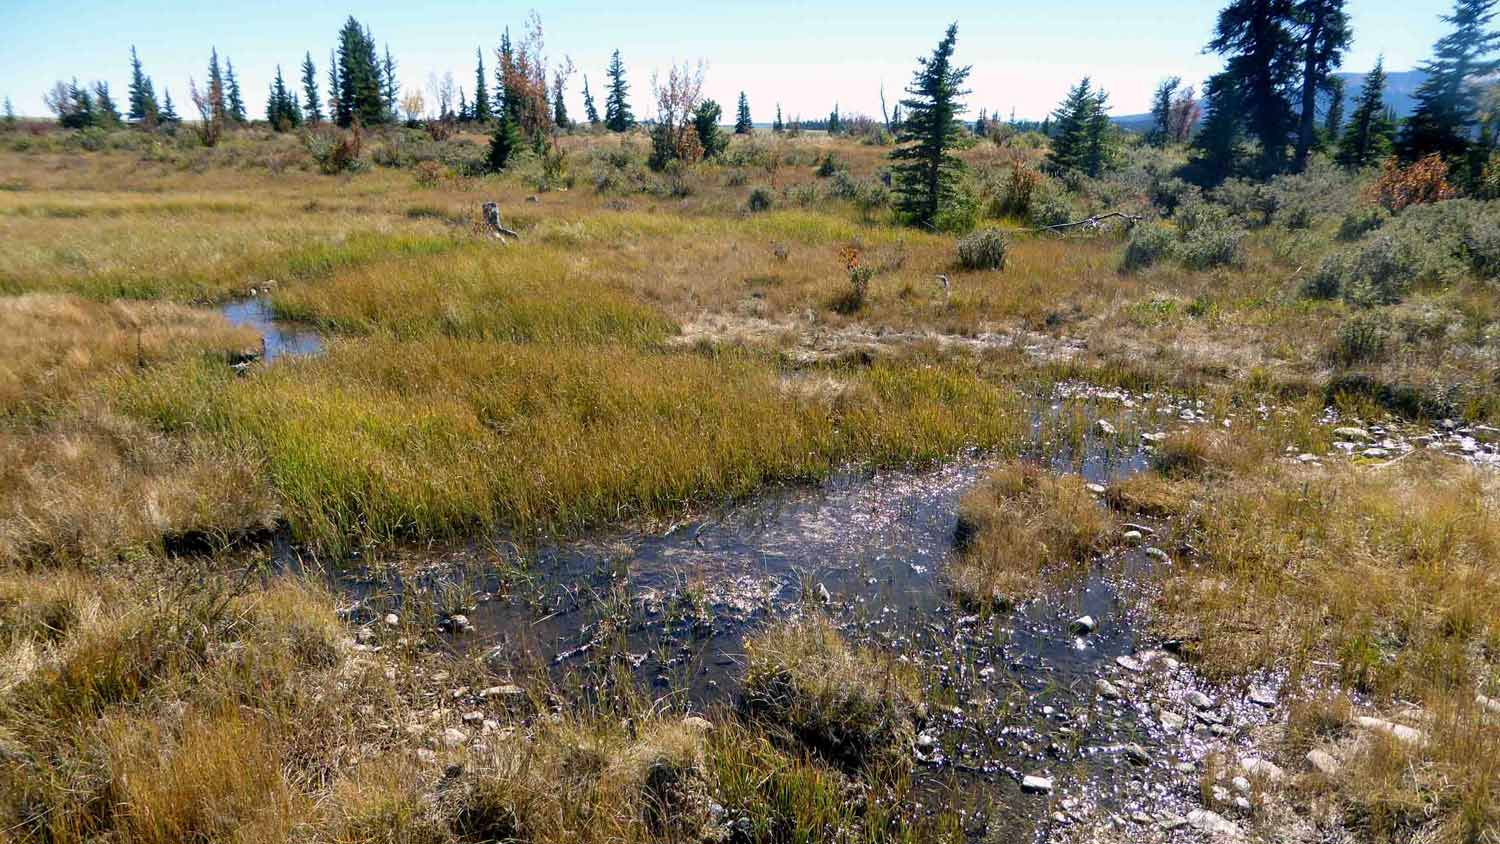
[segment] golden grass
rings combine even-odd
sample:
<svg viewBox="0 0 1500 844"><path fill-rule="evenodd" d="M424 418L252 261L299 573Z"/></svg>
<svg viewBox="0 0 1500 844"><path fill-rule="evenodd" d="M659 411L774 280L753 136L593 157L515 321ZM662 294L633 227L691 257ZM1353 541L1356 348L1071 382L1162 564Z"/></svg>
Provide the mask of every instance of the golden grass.
<svg viewBox="0 0 1500 844"><path fill-rule="evenodd" d="M1029 462L1017 460L1004 463L980 481L960 502L960 555L948 569L955 589L967 601L981 605L1009 606L1027 598L1035 591L1045 574L1084 563L1107 546L1115 523L1112 515L1102 507L1080 476L1053 474Z"/></svg>

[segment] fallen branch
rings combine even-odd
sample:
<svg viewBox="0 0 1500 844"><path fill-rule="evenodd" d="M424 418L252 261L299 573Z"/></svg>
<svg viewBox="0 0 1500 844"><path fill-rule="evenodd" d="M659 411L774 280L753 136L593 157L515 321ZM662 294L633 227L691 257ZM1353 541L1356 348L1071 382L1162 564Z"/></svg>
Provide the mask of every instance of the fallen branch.
<svg viewBox="0 0 1500 844"><path fill-rule="evenodd" d="M1037 233L1051 231L1061 231L1073 228L1084 227L1091 229L1098 229L1105 220L1117 218L1126 220L1132 225L1141 222L1144 218L1140 215L1135 215L1116 211L1092 216L1087 219L1024 230L1030 232Z"/></svg>
<svg viewBox="0 0 1500 844"><path fill-rule="evenodd" d="M490 229L492 234L505 243L506 236L519 239L519 233L506 227L501 222L499 212L498 203L492 202L487 202L482 205L484 222Z"/></svg>

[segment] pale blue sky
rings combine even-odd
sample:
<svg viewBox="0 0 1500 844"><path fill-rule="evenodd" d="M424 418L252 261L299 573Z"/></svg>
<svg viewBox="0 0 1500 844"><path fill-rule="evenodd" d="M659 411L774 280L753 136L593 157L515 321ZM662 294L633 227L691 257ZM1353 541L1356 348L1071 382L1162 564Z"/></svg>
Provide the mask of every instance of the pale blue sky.
<svg viewBox="0 0 1500 844"><path fill-rule="evenodd" d="M606 0L472 4L447 0L379 0L339 6L287 0L205 3L182 0L0 0L0 96L9 96L22 114L43 114L41 94L56 78L105 79L121 101L129 78L128 47L134 42L158 90L169 87L180 111L188 109L188 76L202 80L211 44L234 60L251 112L261 118L267 85L278 62L291 81L306 49L311 51L322 79L336 30L350 12L370 27L377 42L390 44L403 88L426 90L429 74L451 71L467 91L472 89L475 46L486 47L486 66L504 26L517 30L531 7L543 17L549 56L570 55L580 72L569 86L569 110L581 116L581 72L598 93L609 52L622 49L637 114L648 113L650 72L675 60L705 60L708 92L731 112L740 89L748 92L756 121L769 121L778 100L787 116L822 117L837 100L844 111L878 114L880 83L892 103L909 80L917 56L930 51L950 19L959 22L958 59L973 66L971 105L1038 118L1052 108L1072 82L1088 73L1111 92L1115 114L1145 111L1156 80L1173 73L1196 83L1219 67L1218 57L1202 55L1220 3L1171 0L1070 0L1063 2L957 0L936 4L876 0L809 3L768 0L686 3L624 3ZM1424 58L1445 27L1436 18L1452 0L1348 0L1356 41L1343 69L1363 72L1384 52L1389 70L1408 69Z"/></svg>

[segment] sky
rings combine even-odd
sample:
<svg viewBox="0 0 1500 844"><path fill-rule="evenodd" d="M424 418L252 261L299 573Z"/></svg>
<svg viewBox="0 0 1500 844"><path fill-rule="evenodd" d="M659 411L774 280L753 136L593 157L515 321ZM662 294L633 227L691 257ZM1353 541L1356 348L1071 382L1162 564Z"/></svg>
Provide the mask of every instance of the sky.
<svg viewBox="0 0 1500 844"><path fill-rule="evenodd" d="M473 92L475 48L484 47L489 72L500 33L508 25L517 33L533 7L541 16L549 58L570 57L578 70L568 87L568 111L581 118L584 73L602 110L603 71L612 50L621 49L636 116L649 116L651 73L678 61L706 62L706 95L720 101L729 120L740 92L746 91L755 121L769 123L779 102L786 117L823 118L837 102L843 114L880 114L880 87L891 105L910 81L918 56L929 54L950 21L959 23L957 60L971 66L969 107L1037 119L1052 110L1071 84L1087 74L1109 91L1115 115L1145 112L1157 81L1172 74L1196 85L1220 67L1219 57L1203 53L1221 3L1195 0L1070 0L1066 3L1007 0L953 0L940 4L876 0L805 3L782 0L709 0L695 4L580 0L480 4L443 0L374 0L336 7L311 0L250 2L186 0L0 0L0 97L9 97L20 115L45 115L41 95L56 79L105 80L122 105L129 82L129 45L135 45L160 97L165 86L186 117L189 79L203 80L211 45L234 62L251 115L262 118L268 85L279 63L289 83L297 77L304 52L311 51L326 98L326 63L339 26L351 12L369 28L378 44L391 46L402 88L427 94L429 77L450 71L467 92ZM1438 19L1452 0L1347 0L1355 37L1342 69L1363 72L1383 53L1388 70L1406 70L1421 62L1446 28Z"/></svg>

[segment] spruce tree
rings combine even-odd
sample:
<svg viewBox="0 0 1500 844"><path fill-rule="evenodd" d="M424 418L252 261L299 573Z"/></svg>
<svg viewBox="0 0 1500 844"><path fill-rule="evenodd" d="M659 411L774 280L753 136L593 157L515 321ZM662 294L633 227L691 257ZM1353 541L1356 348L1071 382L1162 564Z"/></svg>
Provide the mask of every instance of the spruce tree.
<svg viewBox="0 0 1500 844"><path fill-rule="evenodd" d="M107 128L115 128L122 124L122 117L110 93L107 82L101 81L96 81L93 87L96 107L95 125Z"/></svg>
<svg viewBox="0 0 1500 844"><path fill-rule="evenodd" d="M473 118L473 113L469 106L464 88L460 85L459 92L459 105L456 118L461 123L465 123L470 122Z"/></svg>
<svg viewBox="0 0 1500 844"><path fill-rule="evenodd" d="M393 58L387 42L384 48L384 58L381 69L382 95L388 122L393 122L397 121L398 104L400 93L399 83L396 77L397 64Z"/></svg>
<svg viewBox="0 0 1500 844"><path fill-rule="evenodd" d="M321 123L324 116L317 82L315 65L311 59L309 50L305 55L304 61L301 68L303 93L305 100L301 105L306 120L309 124L316 125Z"/></svg>
<svg viewBox="0 0 1500 844"><path fill-rule="evenodd" d="M229 118L238 124L245 124L248 118L245 105L239 83L231 60L226 59L227 111Z"/></svg>
<svg viewBox="0 0 1500 844"><path fill-rule="evenodd" d="M1283 170L1295 120L1289 98L1296 85L1301 54L1294 26L1296 19L1294 0L1233 0L1221 11L1208 50L1227 57L1225 69L1210 78L1204 92L1210 108L1209 125L1217 131L1209 139L1199 135L1207 181L1218 183L1235 167L1239 137L1248 132L1262 145L1256 171L1265 178Z"/></svg>
<svg viewBox="0 0 1500 844"><path fill-rule="evenodd" d="M598 126L600 122L600 116L590 90L587 77L584 74L583 97L586 117L591 126Z"/></svg>
<svg viewBox="0 0 1500 844"><path fill-rule="evenodd" d="M1049 155L1049 166L1058 173L1074 172L1096 177L1103 170L1108 157L1107 144L1110 127L1107 111L1107 95L1101 90L1093 90L1090 78L1086 77L1072 89L1054 113L1055 122Z"/></svg>
<svg viewBox="0 0 1500 844"><path fill-rule="evenodd" d="M268 122L274 131L283 132L295 128L301 124L302 114L290 90L286 86L280 65L277 65L275 77L270 87L266 112Z"/></svg>
<svg viewBox="0 0 1500 844"><path fill-rule="evenodd" d="M572 125L566 109L565 100L565 85L566 79L561 71L554 71L552 91L552 102L553 108L552 121L554 126L561 130L566 130Z"/></svg>
<svg viewBox="0 0 1500 844"><path fill-rule="evenodd" d="M747 135L753 133L753 126L750 109L746 93L741 91L739 97L737 109L737 118L734 130L736 134Z"/></svg>
<svg viewBox="0 0 1500 844"><path fill-rule="evenodd" d="M1382 56L1366 78L1339 145L1337 161L1345 166L1356 168L1364 167L1390 153L1394 126L1388 117L1383 98L1386 81Z"/></svg>
<svg viewBox="0 0 1500 844"><path fill-rule="evenodd" d="M1456 0L1453 12L1441 18L1453 29L1436 43L1433 57L1421 67L1427 76L1416 93L1416 108L1404 125L1398 146L1402 158L1411 161L1436 153L1451 161L1461 158L1469 151L1478 110L1477 94L1470 80L1487 76L1500 67L1491 57L1500 42L1500 34L1491 29L1497 0Z"/></svg>
<svg viewBox="0 0 1500 844"><path fill-rule="evenodd" d="M488 82L483 64L483 57L482 48L476 47L476 91L472 111L473 119L480 122L488 121L492 116L491 106L488 91Z"/></svg>
<svg viewBox="0 0 1500 844"><path fill-rule="evenodd" d="M1171 138L1171 126L1173 101L1181 83L1180 76L1171 76L1161 82L1154 93L1151 110L1152 126L1148 138L1154 145L1165 146Z"/></svg>
<svg viewBox="0 0 1500 844"><path fill-rule="evenodd" d="M128 118L147 129L154 128L158 121L159 107L156 100L151 79L146 76L134 45L131 46L131 81L128 92Z"/></svg>
<svg viewBox="0 0 1500 844"><path fill-rule="evenodd" d="M224 79L216 49L214 46L211 50L211 60L209 68L209 83L208 92L210 100L208 104L209 116L213 121L221 123L226 119L228 112L225 100L225 86Z"/></svg>
<svg viewBox="0 0 1500 844"><path fill-rule="evenodd" d="M516 64L514 50L507 27L503 32L500 46L497 51L496 84L496 110L506 112L512 122L519 125L523 94L515 89Z"/></svg>
<svg viewBox="0 0 1500 844"><path fill-rule="evenodd" d="M180 117L176 111L175 106L170 95L170 91L164 86L162 103L159 117L162 125L174 127L181 122Z"/></svg>
<svg viewBox="0 0 1500 844"><path fill-rule="evenodd" d="M486 160L490 172L499 172L505 169L511 158L521 146L522 141L515 123L504 109L500 109L496 116L495 125Z"/></svg>
<svg viewBox="0 0 1500 844"><path fill-rule="evenodd" d="M1352 36L1348 15L1344 10L1345 0L1299 0L1295 10L1296 22L1301 31L1301 55L1303 64L1300 95L1301 100L1294 163L1295 169L1300 172L1305 169L1309 154L1316 140L1316 109L1318 93L1330 93L1331 73L1340 65L1343 53L1350 45Z"/></svg>
<svg viewBox="0 0 1500 844"><path fill-rule="evenodd" d="M776 107L776 116L772 126L773 133L778 134L783 133L785 126L782 115L781 105L778 103Z"/></svg>
<svg viewBox="0 0 1500 844"><path fill-rule="evenodd" d="M346 127L357 121L363 125L375 125L384 122L388 115L382 84L383 76L373 39L354 17L350 16L340 31L337 54L339 87L337 116L339 124Z"/></svg>
<svg viewBox="0 0 1500 844"><path fill-rule="evenodd" d="M4 100L3 111L3 122L7 128L13 127L17 122L17 116L11 98L7 95Z"/></svg>
<svg viewBox="0 0 1500 844"><path fill-rule="evenodd" d="M339 63L337 57L337 49L330 50L328 77L329 92L328 97L328 118L338 125L343 126L348 124L349 114L345 109L345 102L342 97L342 81L339 74Z"/></svg>
<svg viewBox="0 0 1500 844"><path fill-rule="evenodd" d="M694 112L693 119L694 128L705 158L716 157L727 148L729 140L720 129L719 124L722 114L721 106L713 99L705 99Z"/></svg>
<svg viewBox="0 0 1500 844"><path fill-rule="evenodd" d="M625 70L618 48L613 53L607 72L609 83L605 113L605 125L610 131L623 132L631 128L635 122L628 100L628 85L625 79Z"/></svg>
<svg viewBox="0 0 1500 844"><path fill-rule="evenodd" d="M1325 148L1336 143L1343 124L1343 116L1346 93L1346 85L1344 79L1338 76L1330 76L1327 85L1329 99L1321 135L1320 146Z"/></svg>
<svg viewBox="0 0 1500 844"><path fill-rule="evenodd" d="M957 119L964 109L960 98L969 93L962 88L971 68L953 65L952 58L956 43L957 26L954 22L929 57L922 57L907 92L911 96L903 101L907 114L897 139L899 145L891 154L897 193L897 208L914 223L931 227L956 193L958 175L964 165L951 151L960 138L961 127Z"/></svg>

